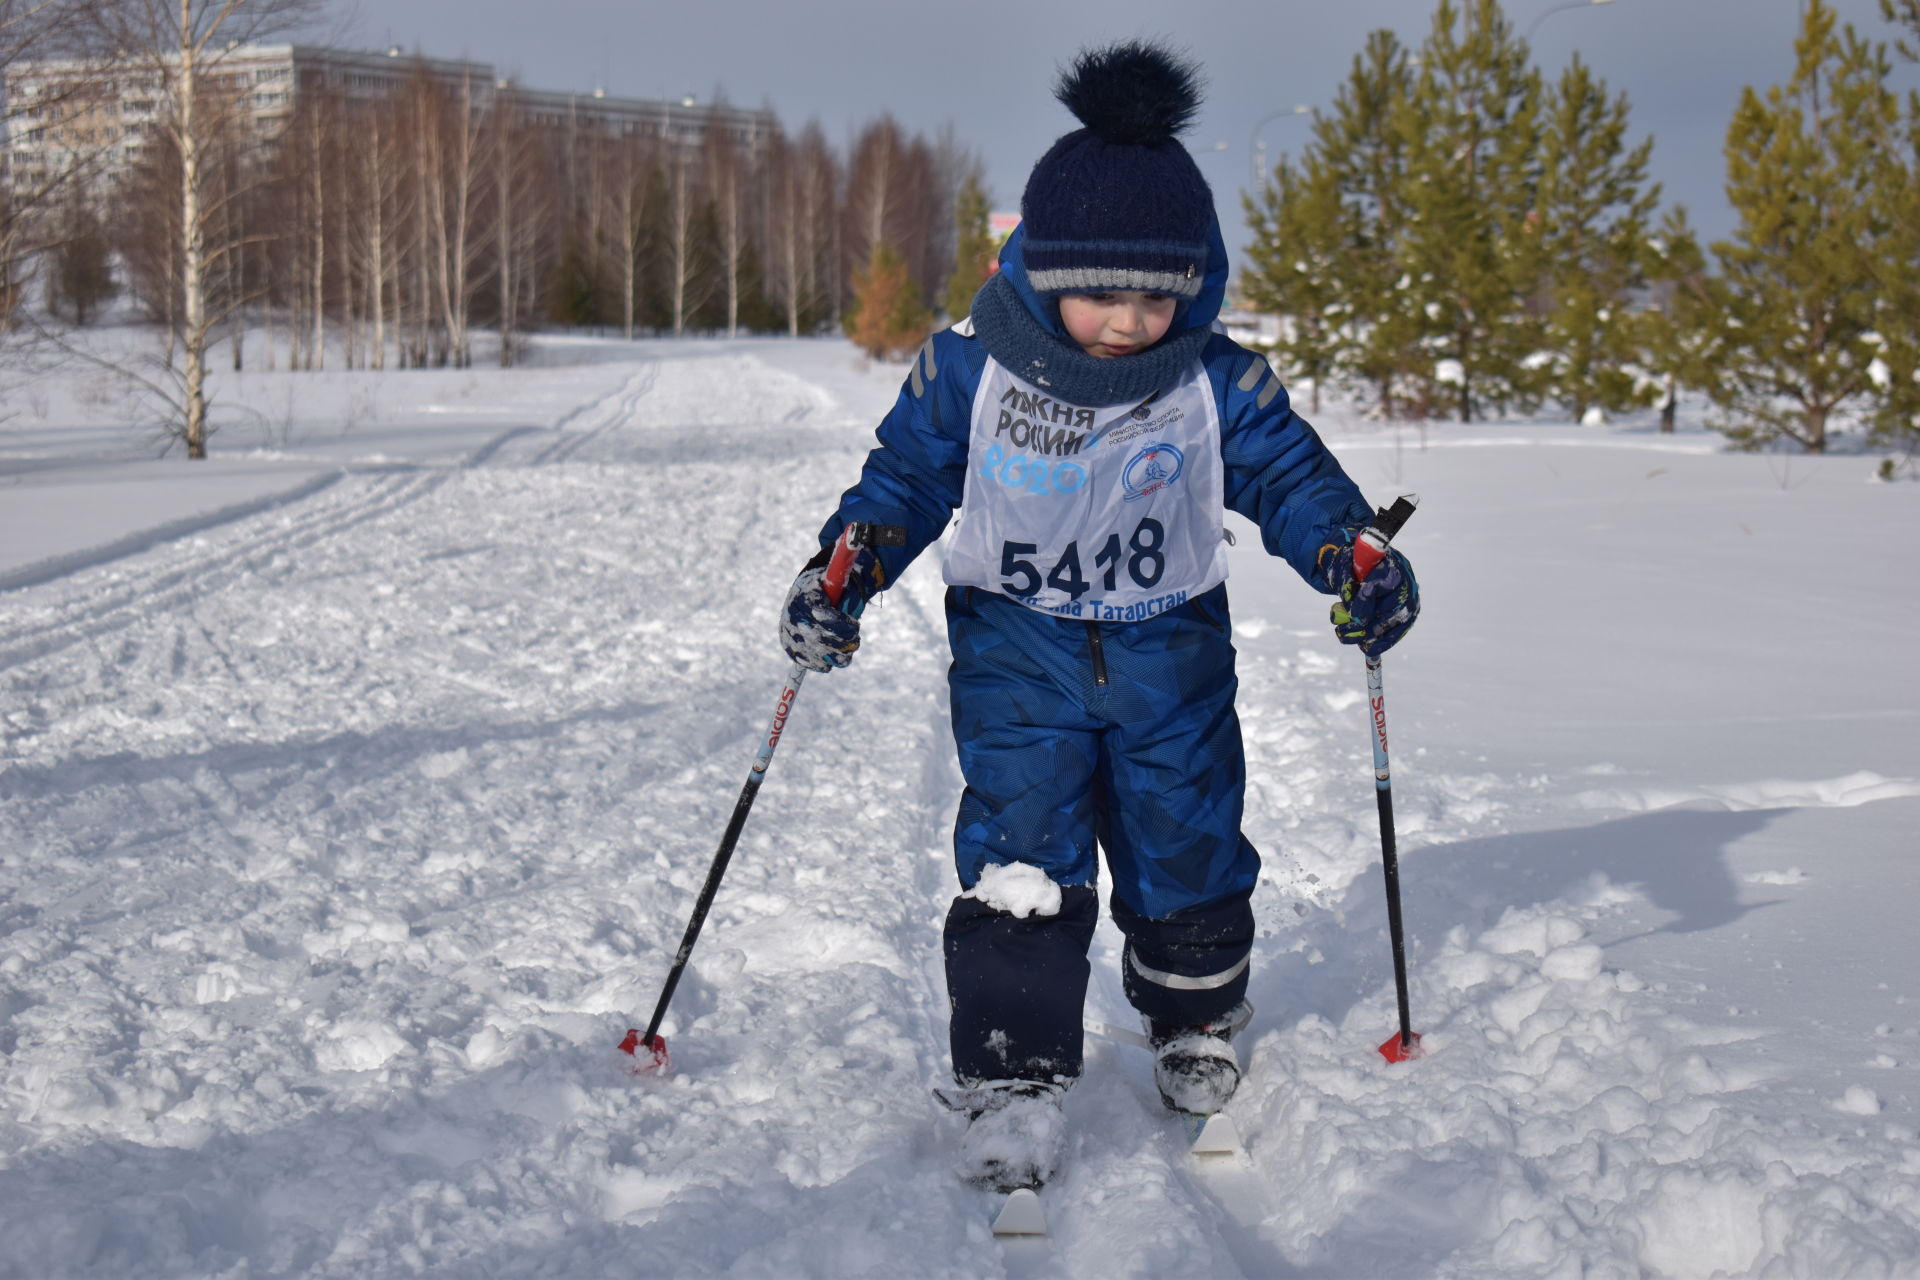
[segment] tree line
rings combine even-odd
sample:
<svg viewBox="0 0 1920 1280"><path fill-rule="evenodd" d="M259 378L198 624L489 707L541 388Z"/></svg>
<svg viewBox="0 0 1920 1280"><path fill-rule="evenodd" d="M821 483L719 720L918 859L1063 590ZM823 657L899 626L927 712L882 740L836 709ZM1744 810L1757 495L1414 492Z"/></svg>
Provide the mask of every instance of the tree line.
<svg viewBox="0 0 1920 1280"><path fill-rule="evenodd" d="M92 29L95 47L119 51L102 76L143 65L163 96L157 123L137 162L103 191L79 161L28 210L14 209L13 264L37 263L51 310L82 324L117 286L161 329L188 456L205 455L204 362L222 337L235 369L248 358L247 335L265 330L263 359L297 368L466 366L475 358L475 331L493 330L499 363L513 364L530 332L545 325L593 326L632 335L743 332L818 333L857 320L856 281L885 275L893 294L865 310L870 324L884 311L930 322L956 261L955 207L964 186L978 188L979 160L947 131L930 141L883 115L860 128L843 156L814 122L795 133L746 134L724 101L686 110L692 128L666 135L585 114L557 124L519 89L416 65L400 86L377 97L300 84L290 116L269 137L254 126L242 86L227 83L221 61L235 44L313 17L314 0L65 0L74 18L63 30ZM887 335L878 350L908 340Z"/></svg>
<svg viewBox="0 0 1920 1280"><path fill-rule="evenodd" d="M1781 441L1822 452L1836 413L1853 413L1877 440L1913 448L1920 422L1920 97L1893 88L1893 58L1920 54L1920 0L1881 0L1899 35L1891 48L1840 24L1826 0L1806 5L1788 83L1743 92L1727 129L1727 190L1737 221L1731 237L1703 246L1683 206L1661 211L1659 186L1647 179L1652 140L1632 138L1628 103L1577 57L1551 82L1539 71L1496 0L1439 0L1426 41L1411 48L1386 29L1372 33L1298 160L1283 159L1262 189L1243 198L1253 241L1241 286L1249 304L1287 318L1275 355L1295 376L1363 392L1382 416L1473 418L1555 404L1578 420L1662 404L1665 429L1680 391L1702 395L1731 439L1754 448Z"/></svg>

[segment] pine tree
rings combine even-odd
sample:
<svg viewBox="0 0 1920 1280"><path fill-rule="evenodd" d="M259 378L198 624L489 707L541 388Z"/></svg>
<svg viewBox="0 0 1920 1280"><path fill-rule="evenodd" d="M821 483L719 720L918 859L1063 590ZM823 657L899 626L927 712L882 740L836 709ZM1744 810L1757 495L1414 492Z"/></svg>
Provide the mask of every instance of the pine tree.
<svg viewBox="0 0 1920 1280"><path fill-rule="evenodd" d="M595 277L594 260L583 248L577 222L569 222L561 254L550 282L548 312L553 321L567 326L588 327L602 322L602 292Z"/></svg>
<svg viewBox="0 0 1920 1280"><path fill-rule="evenodd" d="M1248 304L1284 319L1283 335L1273 350L1288 376L1311 381L1311 410L1319 411L1321 387L1350 356L1354 339L1347 277L1351 222L1342 203L1338 175L1319 156L1312 156L1297 169L1283 159L1256 201L1250 192L1242 198L1253 237L1240 284Z"/></svg>
<svg viewBox="0 0 1920 1280"><path fill-rule="evenodd" d="M1578 422L1594 407L1614 412L1651 403L1658 390L1633 368L1647 339L1646 326L1629 308L1629 294L1645 282L1648 222L1659 202L1659 187L1646 182L1652 139L1627 149L1628 102L1624 94L1609 100L1605 86L1576 54L1552 93L1546 114L1537 231L1544 250L1544 350L1550 353L1545 392L1562 403Z"/></svg>
<svg viewBox="0 0 1920 1280"><path fill-rule="evenodd" d="M1540 80L1496 0L1465 0L1464 9L1441 0L1420 56L1420 68L1411 92L1398 105L1395 124L1408 153L1407 229L1403 266L1422 326L1423 345L1433 358L1452 367L1450 397L1461 421L1470 421L1488 406L1528 405L1536 395L1526 361L1541 345L1541 324L1522 304L1541 274L1543 251L1535 207L1542 129Z"/></svg>
<svg viewBox="0 0 1920 1280"><path fill-rule="evenodd" d="M956 201L955 214L957 237L954 269L946 284L944 303L947 316L954 322L969 314L973 298L992 271L996 246L991 234L988 197L977 173L970 172L963 181Z"/></svg>
<svg viewBox="0 0 1920 1280"><path fill-rule="evenodd" d="M885 242L875 245L867 266L854 272L854 298L842 321L847 335L873 359L903 358L914 351L932 327L933 317L923 303L901 255Z"/></svg>
<svg viewBox="0 0 1920 1280"><path fill-rule="evenodd" d="M1649 368L1662 383L1661 430L1673 431L1679 388L1703 386L1713 345L1711 332L1699 322L1704 309L1713 305L1706 256L1692 228L1683 205L1668 212L1658 231L1647 239L1647 266L1649 307L1642 330Z"/></svg>
<svg viewBox="0 0 1920 1280"><path fill-rule="evenodd" d="M1889 181L1884 189L1894 202L1888 212L1893 252L1884 267L1879 365L1868 370L1874 378L1878 401L1870 426L1872 441L1903 451L1904 461L1889 458L1883 465L1883 474L1890 477L1903 468L1911 474L1920 474L1914 458L1920 450L1920 97L1908 97L1897 155L1904 169L1903 181ZM1882 0L1883 16L1905 29L1895 46L1908 61L1920 61L1920 0Z"/></svg>
<svg viewBox="0 0 1920 1280"><path fill-rule="evenodd" d="M1411 294L1403 260L1408 227L1406 201L1408 146L1397 125L1400 107L1412 88L1412 69L1406 50L1392 32L1384 29L1370 33L1330 111L1314 119L1312 140L1302 166L1325 169L1337 189L1342 223L1335 297L1324 306L1332 335L1338 339L1334 361L1335 377L1351 377L1375 387L1380 415L1393 418L1409 407L1423 413L1430 370L1417 345L1423 319ZM1340 327L1331 327L1336 308ZM1284 243L1272 248L1284 256Z"/></svg>
<svg viewBox="0 0 1920 1280"><path fill-rule="evenodd" d="M116 291L111 264L110 236L84 195L76 193L62 212L47 282L48 309L77 326L86 326Z"/></svg>
<svg viewBox="0 0 1920 1280"><path fill-rule="evenodd" d="M1896 47L1904 57L1910 60L1920 60L1920 0L1881 0L1880 8L1885 19L1904 28L1907 34L1897 41Z"/></svg>
<svg viewBox="0 0 1920 1280"><path fill-rule="evenodd" d="M1887 84L1890 71L1884 46L1863 41L1849 25L1841 30L1827 0L1810 0L1796 48L1796 67L1790 82L1762 93L1746 88L1728 130L1728 194L1739 219L1733 240L1712 246L1722 271L1693 311L1694 321L1711 334L1711 349L1697 372L1702 388L1724 416L1720 427L1737 443L1756 448L1787 437L1809 452L1824 452L1834 411L1873 393L1882 322L1899 323L1886 304L1901 292L1888 267L1899 262L1903 232L1894 217L1911 176L1901 160L1898 100Z"/></svg>
<svg viewBox="0 0 1920 1280"><path fill-rule="evenodd" d="M786 316L768 296L766 280L759 253L750 238L743 246L739 263L740 285L738 324L741 330L752 333L777 333L786 331Z"/></svg>

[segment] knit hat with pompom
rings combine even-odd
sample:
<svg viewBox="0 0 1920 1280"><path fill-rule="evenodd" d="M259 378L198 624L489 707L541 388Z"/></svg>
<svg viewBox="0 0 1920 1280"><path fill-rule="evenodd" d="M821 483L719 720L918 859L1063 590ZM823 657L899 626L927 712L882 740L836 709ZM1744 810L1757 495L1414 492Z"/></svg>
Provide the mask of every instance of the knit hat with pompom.
<svg viewBox="0 0 1920 1280"><path fill-rule="evenodd" d="M1177 135L1190 125L1200 102L1198 73L1192 64L1156 44L1128 42L1082 52L1063 75L1055 94L1085 126L1061 137L1034 166L1023 195L1024 261L1029 282L1041 294L1127 290L1161 292L1189 302L1199 294L1208 264L1208 244L1214 213L1211 190Z"/></svg>

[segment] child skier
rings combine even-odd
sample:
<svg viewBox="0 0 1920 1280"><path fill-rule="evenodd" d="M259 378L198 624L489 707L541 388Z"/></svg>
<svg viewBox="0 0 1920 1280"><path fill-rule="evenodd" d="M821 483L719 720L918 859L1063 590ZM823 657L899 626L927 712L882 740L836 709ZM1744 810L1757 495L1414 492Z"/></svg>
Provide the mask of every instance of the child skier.
<svg viewBox="0 0 1920 1280"><path fill-rule="evenodd" d="M1081 1019L1097 913L1095 844L1106 852L1112 916L1125 936L1123 990L1144 1019L1156 1053L1155 1078L1167 1107L1205 1115L1223 1106L1241 1077L1230 1039L1245 1025L1258 855L1241 832L1245 763L1236 715L1223 506L1257 523L1267 549L1331 595L1338 638L1378 655L1398 641L1419 612L1416 579L1397 551L1356 585L1351 545L1372 511L1260 358L1215 331L1228 267L1209 187L1177 138L1199 106L1196 69L1158 45L1128 43L1081 53L1055 91L1085 127L1062 136L1034 167L1022 198L1022 220L966 320L924 345L857 481L820 533L823 549L798 576L782 614L781 641L790 658L816 672L847 664L859 641L857 618L829 603L821 582L830 547L849 521L904 527L905 544L861 550L848 588L871 599L961 513L944 561L953 727L965 784L954 835L961 893L944 925L956 1107L972 1117L960 1156L964 1176L1008 1190L1050 1177L1062 1143L1061 1094L1082 1071Z"/></svg>

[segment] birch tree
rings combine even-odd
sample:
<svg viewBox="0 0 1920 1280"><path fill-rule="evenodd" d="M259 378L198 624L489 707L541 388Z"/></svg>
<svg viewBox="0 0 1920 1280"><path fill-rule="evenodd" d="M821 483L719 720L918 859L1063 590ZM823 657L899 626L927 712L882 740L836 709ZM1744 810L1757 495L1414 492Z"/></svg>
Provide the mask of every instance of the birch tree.
<svg viewBox="0 0 1920 1280"><path fill-rule="evenodd" d="M623 335L629 340L634 339L641 287L643 259L654 209L651 199L656 150L651 139L634 131L608 139L604 181L600 188L599 222L604 227L603 260L608 278L618 282L621 297L620 314Z"/></svg>
<svg viewBox="0 0 1920 1280"><path fill-rule="evenodd" d="M119 126L92 11L99 0L0 0L0 109L0 136L14 147L57 134L61 143L57 157L44 155L31 172L22 165L16 149L8 182L0 186L0 335L12 329L34 258L53 243L50 224L75 215L74 198L97 202L101 194L91 181ZM29 97L12 82L14 70L22 63L60 58L68 64L65 75L43 78ZM101 208L87 210L88 216L99 217Z"/></svg>
<svg viewBox="0 0 1920 1280"><path fill-rule="evenodd" d="M219 130L233 125L237 112L218 98L225 91L217 82L222 62L233 49L314 19L322 9L321 0L104 0L89 15L105 43L153 81L162 99L158 130L179 159L179 230L180 342L185 364L180 377L178 432L189 459L205 459L207 444L206 358L210 332L219 317L209 309L208 282L223 258L239 249L239 241L218 235L223 211L210 189L219 172L210 155L219 145Z"/></svg>
<svg viewBox="0 0 1920 1280"><path fill-rule="evenodd" d="M834 311L831 293L834 279L832 227L837 224L835 194L838 187L838 166L817 121L811 121L796 138L777 138L772 149L765 259L769 292L774 303L785 315L790 336L816 332Z"/></svg>
<svg viewBox="0 0 1920 1280"><path fill-rule="evenodd" d="M471 362L471 312L480 259L486 246L477 226L485 166L486 125L477 107L473 75L465 72L450 91L435 82L422 70L414 76L412 94L415 107L414 162L418 171L421 222L431 306L443 344L434 362L466 368Z"/></svg>

